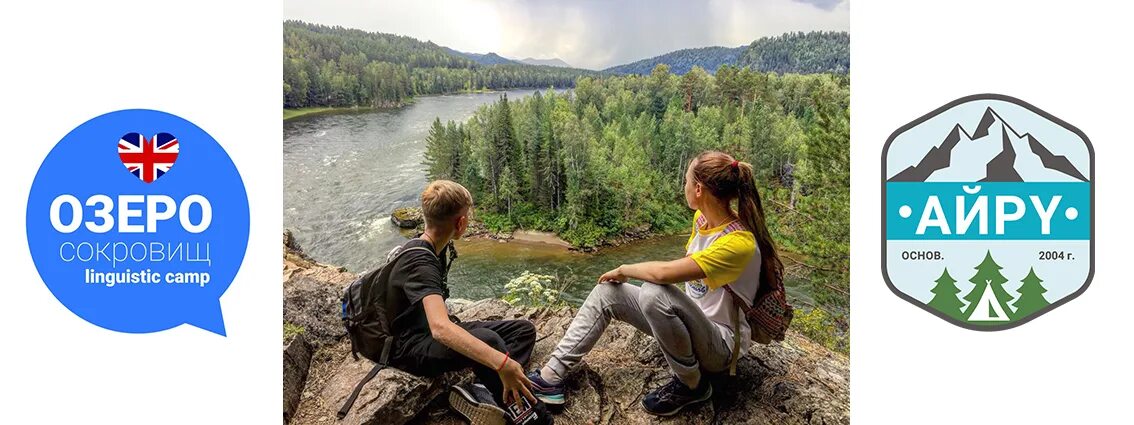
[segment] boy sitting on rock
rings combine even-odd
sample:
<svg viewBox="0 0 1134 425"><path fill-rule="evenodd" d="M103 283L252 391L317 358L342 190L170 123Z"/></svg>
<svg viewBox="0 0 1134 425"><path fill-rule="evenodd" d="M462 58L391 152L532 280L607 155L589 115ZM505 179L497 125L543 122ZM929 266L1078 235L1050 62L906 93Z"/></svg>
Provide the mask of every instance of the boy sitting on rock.
<svg viewBox="0 0 1134 425"><path fill-rule="evenodd" d="M447 372L472 367L477 383L454 387L449 399L453 408L475 424L551 423L542 403L538 403L530 391L531 382L525 377L524 368L533 350L536 334L535 326L527 320L453 322L444 301L449 295L447 284L448 270L456 256L452 241L461 237L467 229L473 201L468 189L453 181L439 180L430 183L421 195L421 205L425 223L424 234L403 244L402 250L414 247L425 247L429 251L415 250L397 258L390 275L386 309L394 318L390 326L394 341L391 351L391 365L405 371L422 376L435 377ZM499 406L509 406L508 413Z"/></svg>

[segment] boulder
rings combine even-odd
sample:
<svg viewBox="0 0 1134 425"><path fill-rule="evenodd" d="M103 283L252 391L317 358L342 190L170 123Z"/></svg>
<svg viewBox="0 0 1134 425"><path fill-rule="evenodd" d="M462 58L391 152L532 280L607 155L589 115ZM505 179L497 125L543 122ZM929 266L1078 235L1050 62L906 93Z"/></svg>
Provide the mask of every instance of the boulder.
<svg viewBox="0 0 1134 425"><path fill-rule="evenodd" d="M402 207L394 210L391 214L391 221L397 226L404 229L414 229L421 225L424 221L421 209L418 207Z"/></svg>
<svg viewBox="0 0 1134 425"><path fill-rule="evenodd" d="M301 333L290 338L290 340L285 342L283 350L283 407L285 424L293 416L301 400L302 392L306 382L312 356L311 346L306 341L305 336Z"/></svg>
<svg viewBox="0 0 1134 425"><path fill-rule="evenodd" d="M345 417L335 423L345 425L398 425L405 424L419 414L423 407L447 390L451 385L460 381L462 375L454 374L434 379L421 378L393 368L385 368L363 387L351 409ZM357 385L373 368L374 363L361 357L358 361L347 355L317 395L324 409L330 408L331 417L341 407Z"/></svg>
<svg viewBox="0 0 1134 425"><path fill-rule="evenodd" d="M345 329L340 318L341 310L341 298L344 286L338 285L306 275L296 275L284 283L284 321L302 327L311 343L322 344L336 341L346 335Z"/></svg>
<svg viewBox="0 0 1134 425"><path fill-rule="evenodd" d="M832 352L792 331L783 343L752 347L738 364L738 377L719 377L714 382L715 395L712 401L685 411L671 418L657 418L644 412L640 405L643 395L671 378L658 346L652 338L627 325L616 322L609 328L597 347L568 379L568 404L554 411L558 423L592 424L696 423L849 424L849 367L847 356ZM468 373L430 380L413 377L398 370L382 371L364 390L354 410L345 422L351 424L462 423L458 415L449 412L443 400L431 401L444 394L450 384L470 377ZM532 367L543 363L573 318L574 309L549 310L516 308L498 300L483 300L453 307L454 313L464 321L477 320L528 319L535 323L541 337L536 346ZM334 377L314 395L323 410L311 416L329 421L338 407L373 363L353 360L348 357L337 366Z"/></svg>
<svg viewBox="0 0 1134 425"><path fill-rule="evenodd" d="M340 318L341 298L345 286L356 278L355 274L347 272L343 269L317 263L305 255L291 237L290 232L285 232L284 266L283 270L284 308L283 316L284 322L304 328L306 342L314 344L316 348L320 345L337 341L346 335ZM290 240L291 244L285 244Z"/></svg>
<svg viewBox="0 0 1134 425"><path fill-rule="evenodd" d="M552 411L559 424L734 423L773 424L849 424L849 362L846 355L835 353L791 330L784 342L752 346L738 364L738 376L715 378L713 401L689 409L667 419L646 415L641 406L642 395L666 382L671 375L654 339L623 323L614 322L594 349L568 378L568 404ZM435 379L418 378L394 369L383 370L362 392L348 418L336 421L335 413L360 379L372 368L372 362L350 358L349 346L339 329L337 311L329 307L332 298L337 309L337 295L354 276L330 266L315 264L302 265L285 259L285 320L307 327L304 333L314 350L300 402L291 418L291 424L462 424L460 417L448 410L444 396L449 385L471 379L471 373L462 372ZM539 335L530 369L543 364L575 315L575 309L539 309L516 307L499 300L489 299L471 302L452 300L450 310L463 321L513 319L526 319L535 323Z"/></svg>

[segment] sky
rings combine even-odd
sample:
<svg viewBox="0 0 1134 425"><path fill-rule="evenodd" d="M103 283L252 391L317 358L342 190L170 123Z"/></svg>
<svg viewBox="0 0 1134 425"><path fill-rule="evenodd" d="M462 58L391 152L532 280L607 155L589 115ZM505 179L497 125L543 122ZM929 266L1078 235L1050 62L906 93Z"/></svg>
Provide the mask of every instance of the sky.
<svg viewBox="0 0 1134 425"><path fill-rule="evenodd" d="M515 60L530 57L542 59L557 57L576 67L601 69L659 55L684 48L746 45L763 36L773 36L792 31L849 30L849 0L632 0L628 1L504 0L428 0L406 1L352 0L284 0L284 18L408 36L466 52L481 53L493 52Z"/></svg>

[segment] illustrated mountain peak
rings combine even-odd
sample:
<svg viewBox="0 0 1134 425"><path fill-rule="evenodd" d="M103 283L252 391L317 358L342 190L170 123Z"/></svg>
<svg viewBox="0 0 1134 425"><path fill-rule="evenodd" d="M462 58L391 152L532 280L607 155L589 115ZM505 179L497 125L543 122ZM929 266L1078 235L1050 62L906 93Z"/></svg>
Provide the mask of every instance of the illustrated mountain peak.
<svg viewBox="0 0 1134 425"><path fill-rule="evenodd" d="M932 147L917 164L909 166L887 180L893 182L956 181L1002 182L1088 180L1065 156L1053 153L1039 140L1030 133L1019 133L991 107L987 107L970 134L963 123L956 123L938 146Z"/></svg>

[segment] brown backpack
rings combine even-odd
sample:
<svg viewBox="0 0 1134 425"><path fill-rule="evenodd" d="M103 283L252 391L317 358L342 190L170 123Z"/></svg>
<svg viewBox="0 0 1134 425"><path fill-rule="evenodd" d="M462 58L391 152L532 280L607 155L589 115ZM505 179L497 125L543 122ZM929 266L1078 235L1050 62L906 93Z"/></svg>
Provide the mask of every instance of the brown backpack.
<svg viewBox="0 0 1134 425"><path fill-rule="evenodd" d="M778 288L773 288L765 293L758 295L755 304L751 306L737 293L726 284L725 288L743 312L752 332L752 340L764 344L769 344L772 340L782 341L793 317L793 307L787 303L785 292L781 283Z"/></svg>
<svg viewBox="0 0 1134 425"><path fill-rule="evenodd" d="M731 296L734 302L744 314L751 331L751 339L762 344L769 344L772 340L779 341L783 340L794 315L793 307L787 303L784 287L781 282L767 289L757 293L755 302L750 306L748 302L728 285L723 287ZM732 326L734 330L734 340L732 357L730 363L730 375L735 375L736 367L740 354L740 338L739 315L736 315Z"/></svg>

